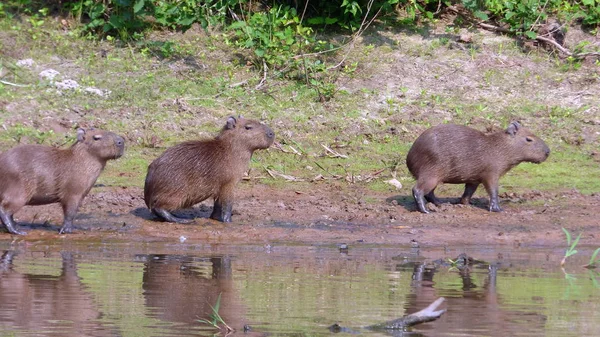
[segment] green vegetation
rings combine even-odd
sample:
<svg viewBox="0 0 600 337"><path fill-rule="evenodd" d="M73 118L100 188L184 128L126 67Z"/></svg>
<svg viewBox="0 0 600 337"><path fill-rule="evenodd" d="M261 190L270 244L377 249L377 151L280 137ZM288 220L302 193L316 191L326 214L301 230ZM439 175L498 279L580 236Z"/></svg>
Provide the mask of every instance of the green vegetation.
<svg viewBox="0 0 600 337"><path fill-rule="evenodd" d="M575 240L572 240L572 236L568 230L564 228L561 228L565 234L567 242L568 247L565 252L565 254L561 262L561 266L564 266L567 258L578 253L579 252L575 249L581 237L582 233L579 234ZM585 268L592 269L596 268L598 262L597 257L600 252L600 248L597 248L592 254L588 264L584 265Z"/></svg>
<svg viewBox="0 0 600 337"><path fill-rule="evenodd" d="M279 187L308 188L316 183L363 184L376 191L392 193L396 188L383 182L394 176L407 187L413 181L403 162L412 141L428 126L449 122L469 125L482 130L505 127L510 120L518 119L547 142L553 151L548 161L540 165L521 164L501 179L501 191L519 194L534 190L556 192L575 189L586 194L599 191L597 153L597 100L598 66L575 58L560 61L542 50L525 54L512 39L475 33L474 43L465 50L455 49L455 35L468 30L459 21L441 25L437 17L449 4L430 1L409 2L400 1L360 2L299 2L296 9L276 4L263 7L243 1L103 1L68 1L66 6L34 0L10 0L0 5L0 150L24 143L65 146L72 141L76 127L96 126L122 134L127 138L126 156L108 166L98 183L116 186L142 186L147 164L166 147L185 140L214 135L230 114L262 119L276 131L278 144L269 150L256 152L249 177ZM569 1L550 1L543 7L530 5L510 9L498 1L462 2L478 18L486 14L490 24L512 20L528 32L539 26L524 24L544 10L546 17L564 17L568 25L582 19L593 32L593 19L584 20L598 4ZM55 81L76 80L80 86L71 90L57 90ZM40 78L39 72L52 67L60 73L55 80ZM439 192L460 195L450 186L441 186ZM586 52L593 44L581 42L576 52ZM16 65L22 59L33 59L33 66ZM108 93L104 96L94 93L90 88ZM433 39L425 38L430 34L439 34Z"/></svg>
<svg viewBox="0 0 600 337"><path fill-rule="evenodd" d="M220 315L219 311L221 299L221 292L217 298L216 302L214 306L211 305L212 311L210 315L210 320L206 319L199 319L198 322L206 324L211 326L221 331L221 324L226 333L226 334L234 331L223 319Z"/></svg>
<svg viewBox="0 0 600 337"><path fill-rule="evenodd" d="M562 228L563 232L565 233L568 247L562 260L561 261L561 266L563 266L564 265L567 258L577 253L577 251L575 248L577 245L581 237L581 232L574 241L572 238L570 232L564 228Z"/></svg>

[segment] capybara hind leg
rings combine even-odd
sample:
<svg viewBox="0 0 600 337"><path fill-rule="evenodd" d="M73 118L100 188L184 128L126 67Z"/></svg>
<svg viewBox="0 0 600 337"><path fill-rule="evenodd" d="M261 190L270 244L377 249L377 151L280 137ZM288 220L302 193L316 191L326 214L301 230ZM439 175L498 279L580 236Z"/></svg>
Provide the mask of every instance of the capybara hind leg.
<svg viewBox="0 0 600 337"><path fill-rule="evenodd" d="M435 196L433 193L437 185L437 181L434 179L425 179L421 177L417 182L413 189L413 196L415 200L418 210L423 213L429 213L426 207L425 199L428 197L432 197L435 201Z"/></svg>
<svg viewBox="0 0 600 337"><path fill-rule="evenodd" d="M428 194L424 195L425 200L434 204L434 205L439 207L441 205L441 201L435 196L434 191L436 189L432 190Z"/></svg>
<svg viewBox="0 0 600 337"><path fill-rule="evenodd" d="M471 198L477 189L479 184L477 183L466 183L465 185L465 189L460 201L462 205L463 204L466 205L470 204L470 202Z"/></svg>
<svg viewBox="0 0 600 337"><path fill-rule="evenodd" d="M428 209L427 209L425 204L424 193L416 188L416 186L415 186L412 191L413 192L413 196L415 200L417 208L421 213L429 213Z"/></svg>
<svg viewBox="0 0 600 337"><path fill-rule="evenodd" d="M497 180L494 180L490 181L484 181L484 186L489 195L490 199L489 206L489 211L494 212L502 212L502 210L499 205L498 191L498 187Z"/></svg>
<svg viewBox="0 0 600 337"><path fill-rule="evenodd" d="M4 210L4 208L0 206L0 218L8 232L12 234L19 235L26 235L27 233L18 229L16 224L11 214Z"/></svg>
<svg viewBox="0 0 600 337"><path fill-rule="evenodd" d="M166 210L161 208L153 208L152 210L155 215L167 222L186 224L194 222L193 221L193 220L176 217Z"/></svg>

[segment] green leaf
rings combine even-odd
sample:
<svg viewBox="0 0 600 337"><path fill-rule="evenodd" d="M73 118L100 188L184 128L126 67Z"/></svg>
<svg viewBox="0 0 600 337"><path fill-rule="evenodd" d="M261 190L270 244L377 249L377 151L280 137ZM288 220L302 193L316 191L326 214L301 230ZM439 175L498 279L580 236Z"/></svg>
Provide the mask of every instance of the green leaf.
<svg viewBox="0 0 600 337"><path fill-rule="evenodd" d="M533 31L528 31L524 33L526 37L528 37L530 39L536 39L537 37L537 33Z"/></svg>
<svg viewBox="0 0 600 337"><path fill-rule="evenodd" d="M325 23L325 18L321 17L312 17L314 18L310 18L307 20L308 24L315 25L319 25Z"/></svg>
<svg viewBox="0 0 600 337"><path fill-rule="evenodd" d="M145 0L137 0L134 5L133 8L133 12L136 13L140 12L144 6Z"/></svg>
<svg viewBox="0 0 600 337"><path fill-rule="evenodd" d="M600 248L597 248L592 255L590 259L590 263L589 263L590 265L594 264L597 256L600 252Z"/></svg>
<svg viewBox="0 0 600 337"><path fill-rule="evenodd" d="M566 236L568 246L569 245L571 244L571 236L570 232L563 227L562 229Z"/></svg>
<svg viewBox="0 0 600 337"><path fill-rule="evenodd" d="M481 11L478 10L474 12L473 15L483 21L487 21L489 20L489 16L485 13Z"/></svg>

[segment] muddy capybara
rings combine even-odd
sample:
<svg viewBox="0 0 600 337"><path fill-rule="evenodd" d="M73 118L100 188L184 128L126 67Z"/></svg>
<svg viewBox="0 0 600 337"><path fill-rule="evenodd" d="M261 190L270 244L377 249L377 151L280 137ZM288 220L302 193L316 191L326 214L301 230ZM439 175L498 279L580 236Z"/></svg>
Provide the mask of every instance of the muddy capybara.
<svg viewBox="0 0 600 337"><path fill-rule="evenodd" d="M439 183L465 184L465 189L461 199L461 204L469 204L471 198L480 183L484 185L490 197L489 210L495 212L501 211L498 200L498 182L501 177L512 168L522 162L540 163L546 160L551 152L546 143L516 122L512 122L507 129L496 133L486 134L479 131L465 126L449 124L439 125L431 128L422 133L416 140L409 151L407 157L407 167L417 181L413 189L413 194L418 210L423 213L429 213L425 205L425 200L439 206L440 202L434 195L434 191Z"/></svg>
<svg viewBox="0 0 600 337"><path fill-rule="evenodd" d="M150 164L145 182L144 195L146 204L151 211L166 222L188 223L192 221L174 216L171 211L190 207L211 197L215 200L211 218L223 222L231 222L231 215L234 196L234 188L248 168L251 157L254 151L258 149L266 149L274 142L274 132L267 126L253 120L241 118L229 117L221 131L214 139L184 142L168 149Z"/></svg>
<svg viewBox="0 0 600 337"><path fill-rule="evenodd" d="M42 205L60 202L65 216L59 233L70 233L72 229L72 222L76 214L81 202L88 193L109 160L121 157L124 151L124 139L114 133L91 128L87 130L77 129L77 141L69 149L61 149L40 145L24 145L13 148L0 155L0 218L9 233L22 235L26 233L18 229L12 215L26 205Z"/></svg>

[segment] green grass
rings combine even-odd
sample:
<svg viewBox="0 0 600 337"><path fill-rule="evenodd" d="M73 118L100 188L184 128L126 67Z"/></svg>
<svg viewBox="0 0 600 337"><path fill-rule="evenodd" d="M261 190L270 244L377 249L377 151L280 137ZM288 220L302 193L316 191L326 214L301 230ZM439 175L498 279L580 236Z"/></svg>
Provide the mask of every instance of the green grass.
<svg viewBox="0 0 600 337"><path fill-rule="evenodd" d="M576 188L586 194L600 191L598 163L589 154L597 149L597 141L587 142L579 135L597 130L583 122L600 118L589 102L576 107L564 104L562 100L547 101L546 85L560 85L555 80L589 78L584 71L566 71L554 60L534 53L529 56L520 53L512 43L503 40L470 54L451 49L440 43L424 43L407 32L392 38L403 42L393 46L373 44L374 35L368 45L357 45L346 61L354 70L340 74L335 86L340 89L329 102L319 102L316 90L300 82L269 76L266 86L259 91L254 88L262 76L262 71L246 64L233 49L216 37L219 32L175 34L155 33L143 44L85 40L73 32L64 32L50 19L43 25L44 39L33 39L27 23L3 18L0 22L0 67L6 71L3 80L29 86L21 87L0 84L0 150L22 143L60 145L70 141L79 125L109 129L127 138L126 156L108 165L99 182L116 186L142 186L147 165L167 147L182 141L212 136L221 128L227 116L236 115L263 120L274 129L285 153L275 148L256 152L251 168L261 182L280 187L309 185L269 177L264 167L308 181L319 175L344 183L347 176L364 177L383 169L374 179L357 179L347 185L362 184L375 191L393 191L384 181L394 174L407 187L413 183L403 161L412 142L426 127L447 122L466 124L484 131L487 127L504 128L512 119L519 119L549 144L553 151L548 161L540 165L521 164L501 179L501 191L552 191ZM79 90L57 93L50 83L39 80L38 71L48 68L59 70L61 79L70 78L85 86L111 90L109 97L102 97ZM379 72L380 68L388 69L400 57L423 62L416 71L387 82L394 90L373 81L390 71ZM524 70L493 66L489 56L515 58L520 62L528 57L536 64L536 68ZM471 86L464 89L457 85L445 87L438 84L456 78L468 78ZM157 46L166 41L173 43L173 55L159 55ZM32 69L15 67L15 62L30 57L37 63ZM348 157L334 159L322 144ZM350 85L353 80L366 81L363 86ZM62 130L54 131L57 124L63 125ZM461 70L471 64L478 67Z"/></svg>

